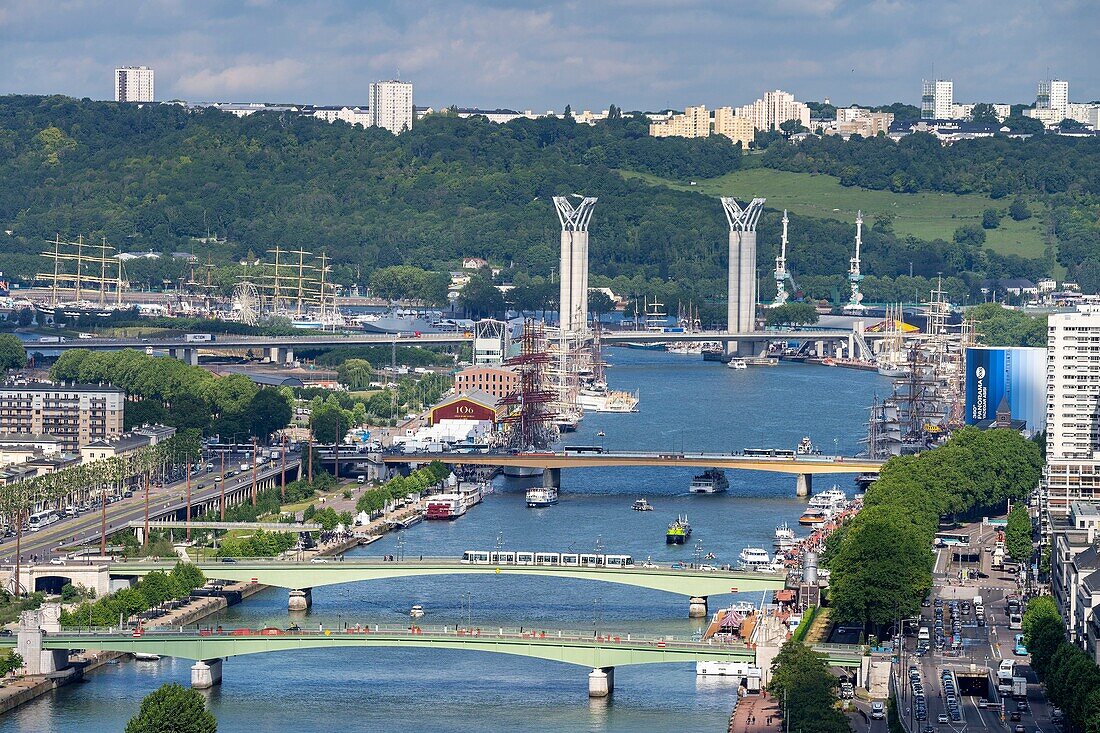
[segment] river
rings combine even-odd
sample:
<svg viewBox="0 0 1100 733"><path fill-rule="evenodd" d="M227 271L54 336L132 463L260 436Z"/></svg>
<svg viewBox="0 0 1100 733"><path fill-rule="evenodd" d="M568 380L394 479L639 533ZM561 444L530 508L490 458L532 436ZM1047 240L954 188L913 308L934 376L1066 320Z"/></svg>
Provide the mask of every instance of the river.
<svg viewBox="0 0 1100 733"><path fill-rule="evenodd" d="M489 731L634 732L722 731L733 703L734 687L723 680L696 678L692 664L662 664L617 668L614 697L602 701L587 698L587 668L521 657L470 652L366 648L236 657L225 661L223 685L207 693L221 733L257 733L263 731L366 730L482 733ZM595 547L656 560L691 559L697 544L731 564L745 545L770 548L775 525L785 520L794 527L803 503L794 497L794 476L729 471L730 492L711 496L688 495L692 470L659 468L564 470L560 504L536 511L523 506L524 481L498 478L495 493L455 522L425 522L359 550L358 554L453 555L476 548L588 550ZM692 357L612 348L608 378L613 388L640 391L639 414L589 414L567 442L621 448L722 451L759 446L792 447L806 435L825 452L856 453L873 391L887 392L889 381L873 373L795 364L736 371ZM686 598L612 584L549 580L520 576L454 576L363 583L315 588L313 609L298 621L303 625L405 622L412 603L425 606L424 624L471 623L485 628L522 625L535 628L659 633L688 638L703 622L688 619ZM189 684L190 660L166 660L110 665L82 682L35 700L0 719L0 731L88 733L123 729L144 695L167 681ZM287 591L272 588L223 613L217 621L226 626L288 625ZM687 514L694 528L692 540L684 547L666 547L663 528L678 514ZM629 505L640 496L649 499L656 511L632 512ZM837 477L842 489L852 492L851 476ZM711 610L736 597L711 598ZM735 599L759 602L759 594L743 594ZM816 489L828 488L828 477L820 477Z"/></svg>

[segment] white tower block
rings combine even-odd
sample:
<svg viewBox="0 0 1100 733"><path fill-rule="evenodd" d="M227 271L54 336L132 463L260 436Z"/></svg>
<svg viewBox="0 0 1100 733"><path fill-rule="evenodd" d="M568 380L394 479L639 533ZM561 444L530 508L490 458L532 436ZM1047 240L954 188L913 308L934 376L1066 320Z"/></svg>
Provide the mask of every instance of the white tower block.
<svg viewBox="0 0 1100 733"><path fill-rule="evenodd" d="M743 209L733 197L722 197L721 201L730 227L729 244L727 317L727 328L729 332L748 333L755 331L756 281L756 227L765 202L765 198L755 198Z"/></svg>
<svg viewBox="0 0 1100 733"><path fill-rule="evenodd" d="M588 282L588 226L597 198L574 196L580 200L575 207L567 197L553 197L561 225L559 325L563 332L585 333L587 324Z"/></svg>

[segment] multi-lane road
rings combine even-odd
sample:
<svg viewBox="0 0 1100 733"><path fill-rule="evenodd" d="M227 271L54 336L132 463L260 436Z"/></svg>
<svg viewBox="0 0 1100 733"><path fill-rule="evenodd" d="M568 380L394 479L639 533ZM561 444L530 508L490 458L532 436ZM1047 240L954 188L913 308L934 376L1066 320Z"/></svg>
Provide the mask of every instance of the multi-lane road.
<svg viewBox="0 0 1100 733"><path fill-rule="evenodd" d="M71 517L64 517L59 521L37 532L24 532L20 544L21 561L46 561L52 557L66 554L64 548L75 543L98 542L101 531L101 510L97 509ZM160 487L152 487L149 498L150 518L173 516L186 510L186 479ZM106 510L107 533L115 531L133 521L143 520L145 516L145 496L143 492L136 492L133 496L108 504ZM191 505L196 505L219 496L222 490L220 483L213 480L219 473L215 470L202 472L192 478ZM247 485L251 487L252 477L251 469L232 476L234 466L227 465L224 490L228 493ZM257 482L278 475L282 468L282 459L262 463L257 469ZM0 563L11 564L15 559L16 539L8 536L0 544ZM299 459L298 455L290 454L287 458L287 473L296 472Z"/></svg>

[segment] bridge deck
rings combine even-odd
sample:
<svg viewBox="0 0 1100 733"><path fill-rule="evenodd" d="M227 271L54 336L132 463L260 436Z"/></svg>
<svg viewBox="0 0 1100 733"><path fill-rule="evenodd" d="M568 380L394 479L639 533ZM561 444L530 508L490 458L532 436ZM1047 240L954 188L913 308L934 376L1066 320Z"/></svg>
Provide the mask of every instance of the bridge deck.
<svg viewBox="0 0 1100 733"><path fill-rule="evenodd" d="M196 563L207 577L242 582L256 581L263 584L292 589L298 589L352 582L416 576L465 574L486 575L523 574L557 579L566 578L617 583L688 596L706 596L780 589L785 587L786 576L782 574L726 570L674 569L668 567L642 568L565 567L545 565L467 564L450 559L407 560L395 562L352 560L342 561L298 562L263 560ZM121 562L110 565L111 576L141 576L153 571L171 569L175 560L163 562Z"/></svg>
<svg viewBox="0 0 1100 733"><path fill-rule="evenodd" d="M794 458L745 456L725 453L639 452L614 451L595 454L538 453L467 453L459 452L429 453L385 453L382 459L386 463L426 463L437 460L449 464L507 466L538 468L571 468L613 466L661 466L708 467L797 474L878 473L885 461L841 456L798 456Z"/></svg>

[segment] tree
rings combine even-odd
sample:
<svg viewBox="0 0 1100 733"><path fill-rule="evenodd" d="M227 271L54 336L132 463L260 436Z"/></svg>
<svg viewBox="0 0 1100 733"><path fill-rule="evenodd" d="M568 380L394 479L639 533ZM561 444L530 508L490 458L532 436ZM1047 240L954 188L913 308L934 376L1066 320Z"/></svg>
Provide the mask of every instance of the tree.
<svg viewBox="0 0 1100 733"><path fill-rule="evenodd" d="M791 325L810 325L818 322L819 317L815 307L809 303L789 302L777 307L768 309L765 313L765 322L768 326Z"/></svg>
<svg viewBox="0 0 1100 733"><path fill-rule="evenodd" d="M12 649L8 649L0 658L0 677L3 677L22 668L26 664L22 656Z"/></svg>
<svg viewBox="0 0 1100 733"><path fill-rule="evenodd" d="M24 307L19 310L17 323L19 327L24 328L31 325L34 317L33 311L28 307Z"/></svg>
<svg viewBox="0 0 1100 733"><path fill-rule="evenodd" d="M787 640L773 662L771 680L767 689L781 704L791 729L807 733L848 733L851 729L846 718L834 705L838 680L831 673L824 657L797 640Z"/></svg>
<svg viewBox="0 0 1100 733"><path fill-rule="evenodd" d="M166 412L165 423L181 430L190 428L207 429L211 424L211 413L209 405L205 399L199 395L191 394L182 394L175 398Z"/></svg>
<svg viewBox="0 0 1100 733"><path fill-rule="evenodd" d="M309 423L311 429L316 439L323 443L338 443L343 440L349 428L349 422L344 412L337 404L325 402L311 412Z"/></svg>
<svg viewBox="0 0 1100 733"><path fill-rule="evenodd" d="M458 304L473 318L491 317L503 313L506 306L502 293L488 280L483 277L474 275L463 288L459 295Z"/></svg>
<svg viewBox="0 0 1100 733"><path fill-rule="evenodd" d="M1025 201L1021 198L1016 198L1010 206L1009 209L1009 214L1012 219L1016 221L1023 221L1029 219L1032 215L1030 210Z"/></svg>
<svg viewBox="0 0 1100 733"><path fill-rule="evenodd" d="M1000 121L992 104L986 103L979 103L974 106L971 117L972 122L983 124L998 125Z"/></svg>
<svg viewBox="0 0 1100 733"><path fill-rule="evenodd" d="M601 290L590 290L588 294L588 306L589 312L593 314L597 320L601 314L610 313L614 308L614 303L606 293Z"/></svg>
<svg viewBox="0 0 1100 733"><path fill-rule="evenodd" d="M797 133L807 131L807 128L802 124L800 120L792 119L780 123L779 128L785 135L787 137Z"/></svg>
<svg viewBox="0 0 1100 733"><path fill-rule="evenodd" d="M165 423L168 419L168 414L161 402L154 399L145 399L135 402L127 402L124 414L124 426L127 430L147 424Z"/></svg>
<svg viewBox="0 0 1100 733"><path fill-rule="evenodd" d="M1032 524L1030 515L1025 504L1021 502L1016 504L1008 515L1005 534L1005 544L1009 557L1017 563L1025 563L1032 557L1034 546L1032 540Z"/></svg>
<svg viewBox="0 0 1100 733"><path fill-rule="evenodd" d="M998 210L990 208L983 211L982 226L985 229L994 229L999 226L1001 218L1001 214Z"/></svg>
<svg viewBox="0 0 1100 733"><path fill-rule="evenodd" d="M359 391L368 389L373 375L372 364L365 359L351 358L336 367L338 381L352 391Z"/></svg>
<svg viewBox="0 0 1100 733"><path fill-rule="evenodd" d="M961 245L979 247L985 243L986 239L985 231L979 226L974 224L967 224L956 229L954 236L954 242Z"/></svg>
<svg viewBox="0 0 1100 733"><path fill-rule="evenodd" d="M203 696L197 691L185 688L178 684L173 683L163 685L143 699L138 714L129 720L124 733L216 733L217 722L214 716L206 708Z"/></svg>
<svg viewBox="0 0 1100 733"><path fill-rule="evenodd" d="M1043 135L1046 129L1043 123L1039 120L1018 114L1013 114L1006 119L1003 124L1010 129L1013 133L1031 135Z"/></svg>
<svg viewBox="0 0 1100 733"><path fill-rule="evenodd" d="M293 414L292 406L278 389L269 387L259 390L251 400L248 411L250 423L250 434L263 441L267 441L273 433L285 427L290 424Z"/></svg>
<svg viewBox="0 0 1100 733"><path fill-rule="evenodd" d="M27 354L22 342L17 336L10 334L0 334L0 369L6 371L25 368L27 362Z"/></svg>

